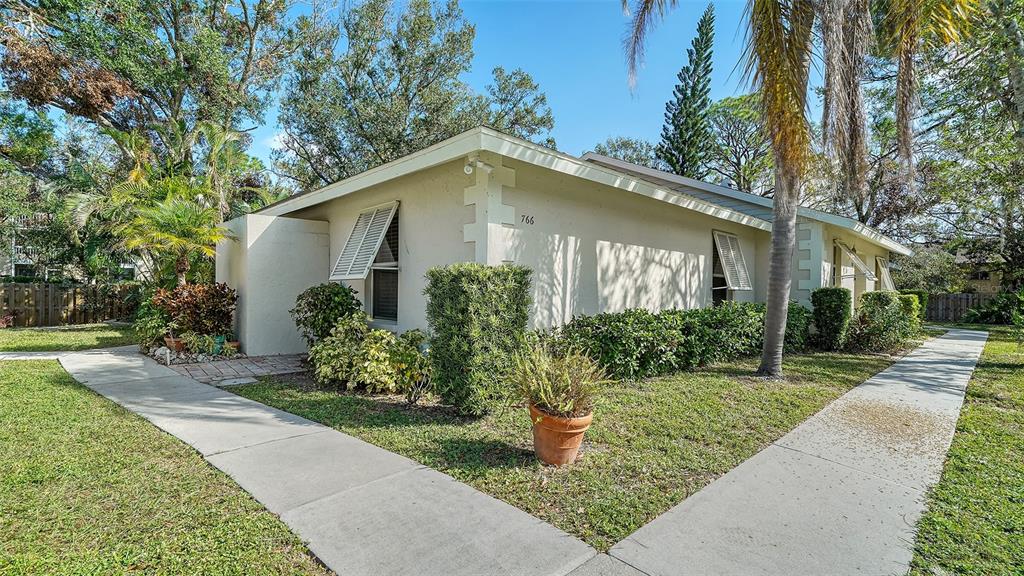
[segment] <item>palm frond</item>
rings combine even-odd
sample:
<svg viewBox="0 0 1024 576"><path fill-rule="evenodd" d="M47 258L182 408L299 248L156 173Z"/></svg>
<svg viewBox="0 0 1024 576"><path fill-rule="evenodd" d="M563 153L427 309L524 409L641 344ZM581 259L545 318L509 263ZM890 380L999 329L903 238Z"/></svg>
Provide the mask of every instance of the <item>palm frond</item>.
<svg viewBox="0 0 1024 576"><path fill-rule="evenodd" d="M909 177L913 170L912 144L913 140L913 117L916 112L917 98L917 73L915 60L925 42L934 45L946 45L957 42L968 32L980 6L980 0L887 0L881 5L883 29L882 45L896 61L898 67L896 93L897 138L899 156L904 163Z"/></svg>
<svg viewBox="0 0 1024 576"><path fill-rule="evenodd" d="M772 142L777 165L798 176L803 173L807 163L811 135L807 116L807 88L815 14L814 4L809 0L751 0L747 8L749 23L745 73L755 90L760 91L765 128Z"/></svg>
<svg viewBox="0 0 1024 576"><path fill-rule="evenodd" d="M643 60L646 41L648 35L655 24L664 17L666 9L675 7L678 0L636 0L631 11L628 0L621 0L622 9L627 15L631 15L631 20L628 31L623 42L626 56L629 80L630 86L635 86L637 71Z"/></svg>

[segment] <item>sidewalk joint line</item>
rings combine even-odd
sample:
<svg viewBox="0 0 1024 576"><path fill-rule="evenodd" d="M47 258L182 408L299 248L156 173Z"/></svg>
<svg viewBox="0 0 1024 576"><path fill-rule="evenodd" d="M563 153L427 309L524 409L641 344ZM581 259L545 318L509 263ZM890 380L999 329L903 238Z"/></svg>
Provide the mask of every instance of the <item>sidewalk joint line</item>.
<svg viewBox="0 0 1024 576"><path fill-rule="evenodd" d="M306 432L285 437L267 440L251 444L209 453L207 457L230 453L240 450L251 448L302 437L325 433L333 430L325 427L325 429L310 432Z"/></svg>
<svg viewBox="0 0 1024 576"><path fill-rule="evenodd" d="M776 442L771 445L801 454L835 464L842 467L849 469L903 488L909 489L924 494L925 490L898 482L877 474L857 467L796 448Z"/></svg>

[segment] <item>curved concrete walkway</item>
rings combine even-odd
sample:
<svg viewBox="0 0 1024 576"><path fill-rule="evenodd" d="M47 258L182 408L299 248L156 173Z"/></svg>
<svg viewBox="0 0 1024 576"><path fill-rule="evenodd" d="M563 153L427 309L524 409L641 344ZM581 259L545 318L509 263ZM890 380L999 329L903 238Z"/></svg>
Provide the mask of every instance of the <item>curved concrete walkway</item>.
<svg viewBox="0 0 1024 576"><path fill-rule="evenodd" d="M284 520L329 567L341 575L528 575L617 576L765 574L775 575L834 574L882 575L904 573L911 558L915 524L923 510L925 491L938 480L970 376L988 335L983 332L955 330L929 342L826 407L778 441L619 543L606 555L526 513L412 461L313 422L197 382L128 349L60 354L61 363L76 379L188 443Z"/></svg>
<svg viewBox="0 0 1024 576"><path fill-rule="evenodd" d="M313 552L340 576L431 575L469 576L488 575L564 575L596 555L594 548L520 510L420 464L324 426L192 380L140 354L127 351L98 350L59 356L66 370L81 383L120 404L196 448L210 463L226 472L305 541Z"/></svg>
<svg viewBox="0 0 1024 576"><path fill-rule="evenodd" d="M916 522L924 510L926 490L938 481L955 429L966 388L987 337L987 332L955 330L928 342L840 398L776 442L613 547L609 554L649 575L878 575L905 574L912 558Z"/></svg>

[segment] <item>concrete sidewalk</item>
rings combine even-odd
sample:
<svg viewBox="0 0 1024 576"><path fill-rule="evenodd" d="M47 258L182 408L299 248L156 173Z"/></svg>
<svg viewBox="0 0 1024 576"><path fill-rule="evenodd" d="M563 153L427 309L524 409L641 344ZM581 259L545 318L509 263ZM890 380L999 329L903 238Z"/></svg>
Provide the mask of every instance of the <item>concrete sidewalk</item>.
<svg viewBox="0 0 1024 576"><path fill-rule="evenodd" d="M225 471L304 540L325 564L342 576L431 575L565 575L595 556L596 551L581 541L517 509L427 467L324 426L192 380L140 354L127 351L98 350L59 356L66 370L81 383L133 411L194 447L213 465Z"/></svg>
<svg viewBox="0 0 1024 576"><path fill-rule="evenodd" d="M916 522L924 510L926 490L938 480L953 435L966 387L988 335L983 331L954 330L932 340L826 407L787 435L613 547L609 555L649 575L876 575L905 574L912 556Z"/></svg>
<svg viewBox="0 0 1024 576"><path fill-rule="evenodd" d="M341 575L554 575L587 576L884 574L904 574L912 556L915 523L923 511L925 491L938 480L968 382L988 334L954 329L942 337L930 341L826 407L784 437L622 541L606 555L526 513L412 461L326 427L193 380L128 349L59 354L62 364L74 378L188 443L284 520L328 566Z"/></svg>
<svg viewBox="0 0 1024 576"><path fill-rule="evenodd" d="M65 351L14 351L12 352L0 352L0 361L7 360L59 360L66 355L71 354L90 352L90 351L75 352ZM134 345L115 347L102 349L101 351L119 353L128 353L138 351L138 346Z"/></svg>

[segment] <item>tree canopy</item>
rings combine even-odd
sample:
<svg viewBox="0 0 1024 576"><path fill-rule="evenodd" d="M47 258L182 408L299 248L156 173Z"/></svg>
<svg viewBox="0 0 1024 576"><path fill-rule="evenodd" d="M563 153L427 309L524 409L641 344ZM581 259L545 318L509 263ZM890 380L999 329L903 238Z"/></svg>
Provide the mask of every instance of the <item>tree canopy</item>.
<svg viewBox="0 0 1024 576"><path fill-rule="evenodd" d="M299 18L297 33L305 39L294 58L284 86L278 119L283 133L282 147L275 156L277 171L303 189L316 188L350 176L424 148L477 125L488 124L503 132L554 147L550 134L554 119L543 93L527 72L497 67L484 93L475 93L461 77L471 67L475 29L465 20L456 0L435 4L427 0L413 0L401 7L390 0L369 0L333 18L330 12L314 5L313 14Z"/></svg>

